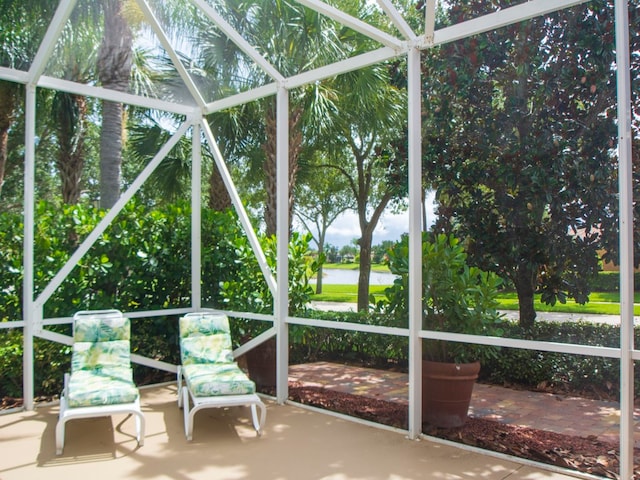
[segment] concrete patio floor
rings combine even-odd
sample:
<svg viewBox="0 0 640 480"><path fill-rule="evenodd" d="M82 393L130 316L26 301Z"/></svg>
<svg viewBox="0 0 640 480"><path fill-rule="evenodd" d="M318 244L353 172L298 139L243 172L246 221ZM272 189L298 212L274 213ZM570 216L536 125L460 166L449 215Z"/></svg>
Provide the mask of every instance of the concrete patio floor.
<svg viewBox="0 0 640 480"><path fill-rule="evenodd" d="M295 480L318 479L346 480L385 479L391 480L476 478L486 480L509 479L513 480L570 479L571 475L537 466L426 440L411 441L402 433L373 427L293 405L279 405L267 399L267 420L264 435L257 437L250 423L248 410L243 407L226 410L210 409L197 413L193 441L187 442L184 435L181 410L177 408L175 384L141 389L143 409L147 423L144 446L138 448L135 439L135 421L124 416L74 420L68 423L64 454L55 456L54 433L58 410L57 405L40 407L35 411L0 415L0 480L76 479L89 480L112 479L228 479Z"/></svg>

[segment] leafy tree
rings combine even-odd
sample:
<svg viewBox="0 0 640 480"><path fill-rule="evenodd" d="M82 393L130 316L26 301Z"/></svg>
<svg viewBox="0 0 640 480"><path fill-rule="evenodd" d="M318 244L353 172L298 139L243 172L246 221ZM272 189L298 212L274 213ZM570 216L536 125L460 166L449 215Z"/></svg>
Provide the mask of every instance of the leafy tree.
<svg viewBox="0 0 640 480"><path fill-rule="evenodd" d="M406 176L403 171L406 164L406 152L402 130L398 132L398 126L403 124L404 101L401 91L389 84L386 66L377 66L350 74L341 80L342 89L338 107L339 117L335 121L337 125L332 154L324 165L326 169L335 169L344 177L355 200L361 236L358 240L359 251L358 310L367 310L373 234L383 212L395 200L401 199L406 191ZM367 88L368 93L361 96L358 90Z"/></svg>
<svg viewBox="0 0 640 480"><path fill-rule="evenodd" d="M535 292L542 292L542 300L550 304L572 298L581 303L588 301L588 279L598 271L598 250L602 244L601 229L612 225L615 185L615 159L612 150L616 143L613 8L602 0L446 45L425 55L423 66L427 86L424 91L426 125L424 137L424 176L436 186L439 218L435 229L455 233L466 240L471 261L484 269L494 271L511 281L518 293L521 326L530 327L536 317L533 302ZM446 13L451 22L485 13L492 7L483 2L470 0L453 4ZM501 0L501 8L515 3Z"/></svg>
<svg viewBox="0 0 640 480"><path fill-rule="evenodd" d="M305 183L298 182L296 193L296 214L306 229L311 235L318 248L318 253L321 257L325 251L325 241L327 230L337 217L346 211L352 209L354 203L352 194L348 189L343 177L332 170L320 174L316 168L309 168L309 177ZM323 267L320 263L316 285L316 294L322 293L322 273Z"/></svg>
<svg viewBox="0 0 640 480"><path fill-rule="evenodd" d="M389 250L395 245L395 242L391 240L385 240L379 244L372 247L372 259L373 263L379 263L377 264L383 263L388 255Z"/></svg>
<svg viewBox="0 0 640 480"><path fill-rule="evenodd" d="M324 246L324 252L326 260L326 262L330 263L334 263L338 262L339 254L339 250L337 246L330 244L326 243Z"/></svg>

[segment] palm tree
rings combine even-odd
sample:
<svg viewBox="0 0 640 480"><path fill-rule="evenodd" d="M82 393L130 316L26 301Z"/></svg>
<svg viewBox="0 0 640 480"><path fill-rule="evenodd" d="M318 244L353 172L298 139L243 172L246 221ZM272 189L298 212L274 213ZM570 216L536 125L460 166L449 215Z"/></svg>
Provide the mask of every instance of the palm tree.
<svg viewBox="0 0 640 480"><path fill-rule="evenodd" d="M123 7L125 0L102 0L102 4L104 20L104 33L98 56L98 76L103 87L121 92L126 92L129 86L132 64L133 32L126 18ZM100 203L102 208L111 208L120 197L123 138L123 113L124 109L122 104L109 101L102 101L102 131L100 141Z"/></svg>
<svg viewBox="0 0 640 480"><path fill-rule="evenodd" d="M327 64L346 55L342 52L335 25L322 16L297 4L293 5L283 0L270 0L249 7L243 2L226 2L223 14L226 20L245 36L248 40L279 73L286 77L314 67ZM243 158L252 162L248 170L258 177L263 178L264 202L264 219L266 235L276 234L276 117L275 98L270 98L216 115L214 125L219 135L227 141L226 151L231 158ZM299 169L299 158L304 148L310 148L312 141L313 123L325 118L322 110L330 107L329 92L325 85L317 84L290 91L289 134L289 222L293 218L294 200L293 194ZM234 85L237 90L261 85L269 81L265 73L249 63L240 51L210 29L201 29L198 44L204 45L201 63L205 70L208 66L210 76L218 79L218 85Z"/></svg>
<svg viewBox="0 0 640 480"><path fill-rule="evenodd" d="M52 103L52 119L58 142L58 152L56 164L60 175L62 198L65 203L74 204L79 201L81 190L81 180L85 162L85 139L87 131L87 118L89 107L89 103L86 97L61 91L56 91ZM98 44L97 30L88 25L81 26L69 24L62 34L57 50L52 58L54 62L52 69L64 79L80 83L84 83L94 77L95 53L94 46Z"/></svg>
<svg viewBox="0 0 640 480"><path fill-rule="evenodd" d="M0 0L0 65L27 71L39 45L39 41L43 36L48 24L47 20L51 18L58 3L56 0L24 0L19 2L14 0ZM9 134L18 108L21 101L22 86L16 83L0 81L0 196L4 182L8 153L7 149Z"/></svg>

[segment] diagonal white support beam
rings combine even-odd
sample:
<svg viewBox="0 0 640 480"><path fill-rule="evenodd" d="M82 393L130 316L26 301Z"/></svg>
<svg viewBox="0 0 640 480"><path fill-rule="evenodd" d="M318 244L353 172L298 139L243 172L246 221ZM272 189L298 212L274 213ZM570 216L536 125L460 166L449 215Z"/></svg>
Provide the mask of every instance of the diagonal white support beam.
<svg viewBox="0 0 640 480"><path fill-rule="evenodd" d="M448 27L438 30L434 32L434 44L442 44L451 42L478 34L493 30L523 21L587 2L589 0L531 0L531 1L511 7Z"/></svg>
<svg viewBox="0 0 640 480"><path fill-rule="evenodd" d="M247 236L269 289L274 298L276 297L277 288L275 279L267 261L257 236L231 177L213 134L207 121L203 121L201 124L205 137L213 155L217 167L229 194L240 221Z"/></svg>
<svg viewBox="0 0 640 480"><path fill-rule="evenodd" d="M385 13L396 27L406 39L410 40L414 40L418 37L409 25L404 18L396 8L389 0L377 0L378 5L382 8ZM431 1L436 1L434 0L428 0Z"/></svg>
<svg viewBox="0 0 640 480"><path fill-rule="evenodd" d="M191 0L193 4L197 6L221 31L259 66L275 81L280 82L284 81L284 76L272 65L250 44L213 8L203 0Z"/></svg>
<svg viewBox="0 0 640 480"><path fill-rule="evenodd" d="M350 58L325 66L295 75L286 79L286 86L289 90L299 87L372 65L394 58L398 56L398 51L388 47L382 47L382 48ZM206 107L205 113L207 114L219 111L272 95L277 93L279 87L277 83L273 83L209 103Z"/></svg>
<svg viewBox="0 0 640 480"><path fill-rule="evenodd" d="M58 39L76 3L76 0L62 0L60 3L48 28L30 67L28 83L35 83L42 74L51 55L54 49Z"/></svg>
<svg viewBox="0 0 640 480"><path fill-rule="evenodd" d="M152 173L192 125L192 120L188 118L143 170L127 190L107 213L103 218L49 283L40 294L34 303L37 308L41 308L65 279L86 253L110 225L127 203L140 188Z"/></svg>
<svg viewBox="0 0 640 480"><path fill-rule="evenodd" d="M188 72L184 66L160 24L149 6L145 0L136 0L136 1L147 21L158 38L161 44L169 56L180 77L185 84L189 92L199 107L203 109L206 102L203 98Z"/></svg>
<svg viewBox="0 0 640 480"><path fill-rule="evenodd" d="M383 48L340 61L335 63L293 76L288 78L286 84L288 89L291 89L319 81L379 63L399 56L397 51L388 47Z"/></svg>
<svg viewBox="0 0 640 480"><path fill-rule="evenodd" d="M319 0L296 0L297 2L350 28L388 47L398 50L404 49L404 42L381 30L372 26L365 22Z"/></svg>

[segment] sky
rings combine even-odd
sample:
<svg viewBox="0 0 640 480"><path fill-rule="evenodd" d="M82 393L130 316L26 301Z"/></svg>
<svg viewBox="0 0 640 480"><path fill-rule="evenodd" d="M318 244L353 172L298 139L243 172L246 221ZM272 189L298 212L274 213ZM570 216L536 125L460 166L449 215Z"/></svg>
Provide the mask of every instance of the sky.
<svg viewBox="0 0 640 480"><path fill-rule="evenodd" d="M352 240L360 237L360 232L357 215L355 213L349 212L339 217L328 229L326 239L326 243L338 247L351 244ZM374 233L373 241L373 245L377 245L386 240L398 241L403 233L408 233L409 226L408 221L408 210L399 214L383 214ZM435 193L431 192L427 198L427 222L429 226L433 224L435 220L434 205L433 201Z"/></svg>

